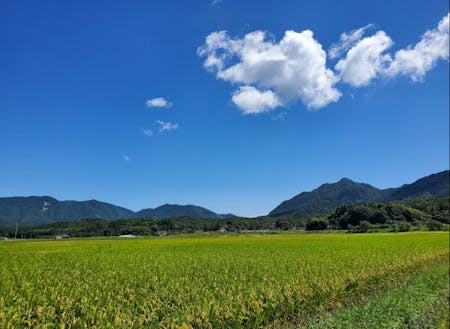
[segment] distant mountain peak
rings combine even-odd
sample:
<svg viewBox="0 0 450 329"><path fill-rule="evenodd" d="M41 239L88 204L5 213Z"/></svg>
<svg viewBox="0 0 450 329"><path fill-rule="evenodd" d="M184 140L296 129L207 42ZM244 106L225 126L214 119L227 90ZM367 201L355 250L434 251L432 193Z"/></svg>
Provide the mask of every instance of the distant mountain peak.
<svg viewBox="0 0 450 329"><path fill-rule="evenodd" d="M354 181L348 178L344 177L340 179L337 183L337 184L340 183L355 183Z"/></svg>
<svg viewBox="0 0 450 329"><path fill-rule="evenodd" d="M199 206L191 205L164 204L156 208L143 209L137 212L135 217L148 217L156 219L164 219L178 217L187 217L205 219L219 219L223 216L204 208Z"/></svg>
<svg viewBox="0 0 450 329"><path fill-rule="evenodd" d="M449 195L449 171L447 170L424 177L410 184L405 184L398 188L393 188L381 190L368 184L354 182L353 180L344 177L335 183L322 184L317 188L310 192L303 192L290 199L283 202L268 214L271 216L287 216L296 214L303 215L318 215L323 214L341 205L348 205L360 203L369 203L385 201L397 201L407 199L426 197L440 197Z"/></svg>

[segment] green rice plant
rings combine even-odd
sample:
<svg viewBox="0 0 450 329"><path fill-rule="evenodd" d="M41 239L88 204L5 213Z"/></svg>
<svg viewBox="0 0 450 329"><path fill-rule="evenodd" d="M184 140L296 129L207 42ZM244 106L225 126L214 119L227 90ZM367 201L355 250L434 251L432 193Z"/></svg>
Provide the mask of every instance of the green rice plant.
<svg viewBox="0 0 450 329"><path fill-rule="evenodd" d="M64 328L256 328L286 324L303 325L319 314L342 307L376 292L400 283L437 264L448 262L448 234L435 232L417 233L349 235L341 234L317 235L298 235L197 237L177 237L134 239L96 239L49 241L1 241L0 246L0 328L25 328L29 327Z"/></svg>

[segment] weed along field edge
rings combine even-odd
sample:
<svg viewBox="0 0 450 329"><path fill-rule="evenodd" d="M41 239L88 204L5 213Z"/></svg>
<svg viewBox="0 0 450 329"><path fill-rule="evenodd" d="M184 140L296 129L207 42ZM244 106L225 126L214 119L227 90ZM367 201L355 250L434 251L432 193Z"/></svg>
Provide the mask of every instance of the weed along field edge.
<svg viewBox="0 0 450 329"><path fill-rule="evenodd" d="M330 319L343 323L355 312L378 312L386 317L383 322L368 322L368 327L403 327L408 328L433 326L444 321L448 308L444 295L448 288L449 232L415 232L380 234L308 234L195 236L125 239L103 239L0 241L0 328L46 327L101 328L246 328L317 327L332 327ZM391 292L404 297L386 313L382 308L389 300ZM428 317L415 311L414 301L420 301L420 310L441 310ZM406 312L404 303L411 303ZM403 317L408 317L406 322L398 321Z"/></svg>

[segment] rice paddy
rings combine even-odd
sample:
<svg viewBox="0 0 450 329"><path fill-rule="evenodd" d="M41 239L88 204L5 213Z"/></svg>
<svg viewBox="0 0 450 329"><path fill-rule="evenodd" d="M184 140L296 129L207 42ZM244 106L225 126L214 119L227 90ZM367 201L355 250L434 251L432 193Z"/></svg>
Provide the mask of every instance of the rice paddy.
<svg viewBox="0 0 450 329"><path fill-rule="evenodd" d="M321 315L342 310L356 310L358 305L383 293L436 268L442 269L432 278L441 282L448 282L448 271L442 271L443 265L448 267L449 251L449 237L447 232L417 232L400 234L255 235L180 237L124 239L103 239L8 241L0 241L0 328L7 328L218 328L305 327L320 324Z"/></svg>

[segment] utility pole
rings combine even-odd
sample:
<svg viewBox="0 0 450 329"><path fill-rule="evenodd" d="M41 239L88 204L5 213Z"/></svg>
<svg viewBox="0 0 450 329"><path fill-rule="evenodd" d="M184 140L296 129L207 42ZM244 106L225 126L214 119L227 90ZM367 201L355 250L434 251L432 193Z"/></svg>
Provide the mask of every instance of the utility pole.
<svg viewBox="0 0 450 329"><path fill-rule="evenodd" d="M15 239L17 239L18 227L18 221L16 224L15 235Z"/></svg>

